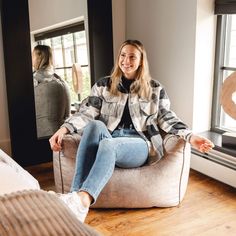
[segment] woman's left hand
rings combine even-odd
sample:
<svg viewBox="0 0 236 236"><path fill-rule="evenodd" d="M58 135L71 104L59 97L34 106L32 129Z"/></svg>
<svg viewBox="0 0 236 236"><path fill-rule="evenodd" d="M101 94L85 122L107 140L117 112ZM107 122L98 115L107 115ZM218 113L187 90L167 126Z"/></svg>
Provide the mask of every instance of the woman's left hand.
<svg viewBox="0 0 236 236"><path fill-rule="evenodd" d="M201 152L205 153L210 151L214 146L214 144L208 139L204 137L193 134L192 134L189 142L190 142L191 145L195 148Z"/></svg>

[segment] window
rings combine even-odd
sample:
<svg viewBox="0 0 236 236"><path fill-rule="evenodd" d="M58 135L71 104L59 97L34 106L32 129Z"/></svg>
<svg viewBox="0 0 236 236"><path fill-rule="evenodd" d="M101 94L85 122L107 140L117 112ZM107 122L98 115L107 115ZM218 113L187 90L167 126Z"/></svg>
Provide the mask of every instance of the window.
<svg viewBox="0 0 236 236"><path fill-rule="evenodd" d="M212 126L213 130L218 131L236 131L236 121L225 113L220 104L220 93L223 81L233 72L236 71L236 14L225 14L217 16L217 32L216 47L215 70L215 82L214 86L213 109L213 115ZM232 98L235 99L236 104L236 98Z"/></svg>
<svg viewBox="0 0 236 236"><path fill-rule="evenodd" d="M34 35L35 41L38 44L47 45L52 48L53 57L53 61L56 73L62 78L67 81L68 85L69 85L72 104L73 104L83 99L89 95L91 86L89 71L88 66L87 44L86 39L86 35L83 23L78 23L72 25L46 32ZM73 88L72 75L72 63L78 63L81 65L83 76L83 90L81 95L76 94Z"/></svg>

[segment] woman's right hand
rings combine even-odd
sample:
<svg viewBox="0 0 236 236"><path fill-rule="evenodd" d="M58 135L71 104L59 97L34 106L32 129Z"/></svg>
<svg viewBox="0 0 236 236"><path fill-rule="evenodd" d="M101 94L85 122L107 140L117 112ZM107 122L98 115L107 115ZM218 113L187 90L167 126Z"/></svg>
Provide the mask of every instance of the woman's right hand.
<svg viewBox="0 0 236 236"><path fill-rule="evenodd" d="M62 140L65 134L67 134L69 132L67 128L65 127L61 127L49 140L50 145L52 150L55 151L60 151L62 148Z"/></svg>

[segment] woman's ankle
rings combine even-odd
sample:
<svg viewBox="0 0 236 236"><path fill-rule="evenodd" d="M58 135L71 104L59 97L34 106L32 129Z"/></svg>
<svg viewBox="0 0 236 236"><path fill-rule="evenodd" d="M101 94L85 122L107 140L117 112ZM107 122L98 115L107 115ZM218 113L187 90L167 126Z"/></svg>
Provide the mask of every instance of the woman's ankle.
<svg viewBox="0 0 236 236"><path fill-rule="evenodd" d="M91 195L88 193L84 191L80 191L79 193L78 191L78 194L84 207L87 208L89 208L93 199Z"/></svg>

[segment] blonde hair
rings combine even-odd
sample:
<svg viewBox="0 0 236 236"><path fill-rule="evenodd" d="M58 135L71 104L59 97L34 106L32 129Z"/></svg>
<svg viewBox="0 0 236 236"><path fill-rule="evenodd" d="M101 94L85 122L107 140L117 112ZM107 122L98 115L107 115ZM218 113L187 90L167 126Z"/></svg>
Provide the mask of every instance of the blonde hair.
<svg viewBox="0 0 236 236"><path fill-rule="evenodd" d="M143 45L140 41L136 40L126 40L126 41L122 43L118 52L117 56L113 70L111 74L111 81L110 90L111 94L115 95L119 95L119 93L118 86L121 80L121 78L123 74L119 66L119 58L123 47L127 45L130 45L135 47L141 54L141 63L137 71L135 80L132 84L130 88L130 93L135 93L139 95L139 97L143 98L150 99L151 94L150 93L151 85L150 87L151 75L150 77L148 62L146 52Z"/></svg>
<svg viewBox="0 0 236 236"><path fill-rule="evenodd" d="M50 47L46 45L38 45L36 46L35 46L33 51L35 58L33 66L35 70L38 70L42 68L45 69L47 69L53 66L52 53L52 51Z"/></svg>

